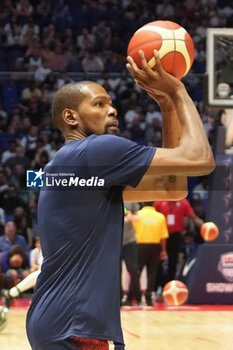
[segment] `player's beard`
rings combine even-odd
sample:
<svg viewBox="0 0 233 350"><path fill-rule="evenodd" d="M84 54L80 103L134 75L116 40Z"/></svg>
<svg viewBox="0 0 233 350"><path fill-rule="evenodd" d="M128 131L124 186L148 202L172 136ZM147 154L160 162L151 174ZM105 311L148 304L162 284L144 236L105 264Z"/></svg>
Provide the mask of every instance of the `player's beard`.
<svg viewBox="0 0 233 350"><path fill-rule="evenodd" d="M108 125L105 125L104 132L104 134L108 134L117 135L118 131L118 129L114 131L110 131L109 128L112 126Z"/></svg>

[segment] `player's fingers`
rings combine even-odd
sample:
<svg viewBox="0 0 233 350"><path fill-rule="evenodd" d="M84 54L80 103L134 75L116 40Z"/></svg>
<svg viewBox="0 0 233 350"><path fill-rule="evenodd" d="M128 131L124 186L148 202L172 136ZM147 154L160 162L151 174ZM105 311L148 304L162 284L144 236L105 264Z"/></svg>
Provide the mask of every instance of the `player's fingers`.
<svg viewBox="0 0 233 350"><path fill-rule="evenodd" d="M151 69L148 65L148 63L145 57L144 51L143 50L139 50L139 53L142 65L142 69L147 72L147 73L151 71Z"/></svg>
<svg viewBox="0 0 233 350"><path fill-rule="evenodd" d="M128 62L126 65L126 67L130 73L132 76L133 74L133 69L132 71L131 66Z"/></svg>
<svg viewBox="0 0 233 350"><path fill-rule="evenodd" d="M159 57L159 53L158 50L154 50L153 52L155 60L156 72L157 70L157 72L162 70L163 68Z"/></svg>
<svg viewBox="0 0 233 350"><path fill-rule="evenodd" d="M130 65L131 69L131 71L135 71L135 73L138 69L138 66L137 65L131 56L127 56L127 61L128 61L127 65Z"/></svg>
<svg viewBox="0 0 233 350"><path fill-rule="evenodd" d="M145 73L147 76L147 80L149 76L149 78L158 78L158 74L157 70L153 70L147 61L145 57L145 55L143 51L141 50L140 49L140 53L142 65L142 69Z"/></svg>

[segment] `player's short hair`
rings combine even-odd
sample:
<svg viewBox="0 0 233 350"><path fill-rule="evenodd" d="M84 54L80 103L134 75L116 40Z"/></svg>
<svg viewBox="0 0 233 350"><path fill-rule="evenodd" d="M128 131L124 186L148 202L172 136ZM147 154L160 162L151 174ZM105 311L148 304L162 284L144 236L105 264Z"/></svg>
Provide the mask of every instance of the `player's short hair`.
<svg viewBox="0 0 233 350"><path fill-rule="evenodd" d="M61 128L62 122L62 118L61 118L63 110L66 108L68 108L76 111L79 105L82 101L85 96L85 94L83 91L83 87L91 84L95 84L94 82L90 81L82 81L78 82L70 83L66 84L57 91L53 99L52 106L52 119L55 124L60 128Z"/></svg>

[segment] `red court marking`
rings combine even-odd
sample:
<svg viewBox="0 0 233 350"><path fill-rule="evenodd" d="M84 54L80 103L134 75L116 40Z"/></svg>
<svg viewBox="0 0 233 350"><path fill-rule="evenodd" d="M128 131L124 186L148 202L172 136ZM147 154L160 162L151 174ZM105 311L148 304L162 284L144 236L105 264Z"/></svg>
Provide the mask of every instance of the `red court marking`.
<svg viewBox="0 0 233 350"><path fill-rule="evenodd" d="M122 327L122 329L124 332L129 334L137 338L142 338L137 334L132 332Z"/></svg>

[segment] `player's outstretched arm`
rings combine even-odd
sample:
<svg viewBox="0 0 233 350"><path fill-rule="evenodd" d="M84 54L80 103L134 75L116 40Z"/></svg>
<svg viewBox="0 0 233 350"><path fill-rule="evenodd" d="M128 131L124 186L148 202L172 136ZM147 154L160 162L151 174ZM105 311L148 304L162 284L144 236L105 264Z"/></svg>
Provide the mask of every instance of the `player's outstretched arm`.
<svg viewBox="0 0 233 350"><path fill-rule="evenodd" d="M186 197L188 193L187 190L187 176L145 176L137 187L138 188L127 187L124 193L124 197L125 201L142 201L165 200L178 200ZM181 127L179 119L177 115L175 107L170 97L165 93L149 90L148 93L160 106L163 119L163 125L162 129L163 135L163 148L173 148L178 146L181 138Z"/></svg>
<svg viewBox="0 0 233 350"><path fill-rule="evenodd" d="M130 72L133 76L137 84L145 90L152 96L158 94L167 94L174 106L181 126L181 134L179 142L177 146L173 148L158 148L146 175L172 175L195 176L209 174L215 167L215 162L213 156L201 119L193 102L189 96L182 82L166 72L163 68L158 56L157 50L154 54L156 61L156 71L153 71L148 65L144 55L143 51L140 51L142 66L140 70L131 57L127 58L128 62L127 67ZM165 143L169 141L170 136L166 135Z"/></svg>
<svg viewBox="0 0 233 350"><path fill-rule="evenodd" d="M199 115L183 84L177 79L164 71L158 57L158 53L155 50L155 57L157 61L157 72L153 71L147 64L143 52L140 52L142 63L142 69L139 69L131 57L129 57L127 67L133 76L137 84L147 92L160 106L163 118L163 148L157 151L146 174L136 189L127 187L124 193L124 201L133 201L142 200L147 201L159 199L162 200L177 200L186 197L187 193L187 176L207 174L214 169L215 164L211 150ZM169 174L173 176L160 176ZM191 138L189 143L189 135L191 134ZM193 127L195 132L193 133Z"/></svg>

